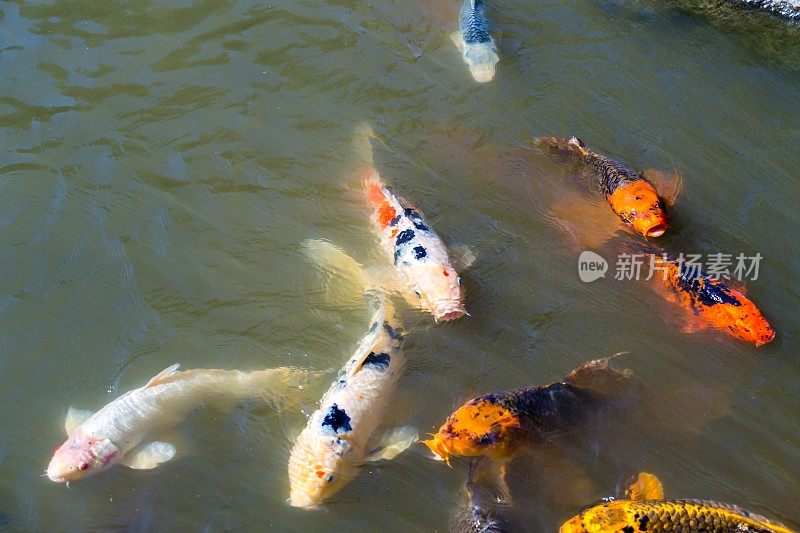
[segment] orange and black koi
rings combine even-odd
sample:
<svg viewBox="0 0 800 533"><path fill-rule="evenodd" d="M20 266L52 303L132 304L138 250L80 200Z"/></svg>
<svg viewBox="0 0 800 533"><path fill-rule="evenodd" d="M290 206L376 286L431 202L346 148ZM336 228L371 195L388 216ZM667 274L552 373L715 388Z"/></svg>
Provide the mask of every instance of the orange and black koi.
<svg viewBox="0 0 800 533"><path fill-rule="evenodd" d="M536 443L554 431L575 426L584 420L587 414L593 412L605 396L631 375L630 371L610 369L607 358L586 363L574 371L562 381L546 386L527 387L499 393L485 395L470 400L454 412L431 439L423 441L434 454L437 460L449 461L449 456L486 456L493 459L507 459L514 455L520 445Z"/></svg>
<svg viewBox="0 0 800 533"><path fill-rule="evenodd" d="M666 202L642 173L637 172L619 162L589 150L581 140L575 137L568 138L540 137L536 143L562 153L568 154L579 159L581 163L581 174L597 187L599 192L603 194L613 210L625 224L632 226L635 231L647 237L658 237L664 234L667 228Z"/></svg>
<svg viewBox="0 0 800 533"><path fill-rule="evenodd" d="M690 329L699 329L710 327L723 331L741 340L753 343L758 346L768 343L774 339L775 331L754 303L740 291L730 287L720 280L715 279L685 263L669 260L663 256L653 255L653 265L663 272L662 281L664 285L682 307L692 313Z"/></svg>

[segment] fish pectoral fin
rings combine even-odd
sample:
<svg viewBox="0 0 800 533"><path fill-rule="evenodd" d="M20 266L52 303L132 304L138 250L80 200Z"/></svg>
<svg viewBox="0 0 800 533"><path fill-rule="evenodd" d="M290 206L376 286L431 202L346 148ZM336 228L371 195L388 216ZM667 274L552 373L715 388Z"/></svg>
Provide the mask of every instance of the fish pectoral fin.
<svg viewBox="0 0 800 533"><path fill-rule="evenodd" d="M176 453L176 449L174 445L166 442L154 441L139 446L124 456L119 462L124 465L134 469L150 469L155 468L159 464L168 461L174 457Z"/></svg>
<svg viewBox="0 0 800 533"><path fill-rule="evenodd" d="M336 245L320 239L310 239L303 241L302 246L305 253L324 275L325 279L325 298L327 302L336 305L342 305L351 306L357 303L364 291L376 285L371 275L364 269L362 265Z"/></svg>
<svg viewBox="0 0 800 533"><path fill-rule="evenodd" d="M646 472L640 472L635 481L625 490L625 497L632 500L664 499L664 494L663 485L657 476Z"/></svg>
<svg viewBox="0 0 800 533"><path fill-rule="evenodd" d="M393 429L385 433L379 441L377 446L368 453L364 461L372 462L382 460L391 460L414 444L419 440L416 428L409 426L401 426Z"/></svg>
<svg viewBox="0 0 800 533"><path fill-rule="evenodd" d="M676 170L670 174L659 170L649 169L642 172L646 179L653 185L668 207L674 206L678 197L684 189L684 181L682 172Z"/></svg>
<svg viewBox="0 0 800 533"><path fill-rule="evenodd" d="M470 267L476 261L476 256L469 246L463 244L460 244L449 247L449 253L452 265L457 272L462 272Z"/></svg>
<svg viewBox="0 0 800 533"><path fill-rule="evenodd" d="M383 333L383 328L386 314L385 299L385 294L377 292L377 308L374 313L371 320L369 330L346 365L346 372L349 377L358 372L367 358L373 353L373 349Z"/></svg>
<svg viewBox="0 0 800 533"><path fill-rule="evenodd" d="M464 44L462 35L460 31L455 31L450 34L450 39L462 54L464 53Z"/></svg>
<svg viewBox="0 0 800 533"><path fill-rule="evenodd" d="M79 426L94 414L91 410L80 410L70 406L65 419L64 426L67 436L70 436L74 431Z"/></svg>
<svg viewBox="0 0 800 533"><path fill-rule="evenodd" d="M156 385L163 379L168 377L172 375L177 371L180 366L180 363L175 363L162 371L155 376L149 380L145 387L150 387Z"/></svg>

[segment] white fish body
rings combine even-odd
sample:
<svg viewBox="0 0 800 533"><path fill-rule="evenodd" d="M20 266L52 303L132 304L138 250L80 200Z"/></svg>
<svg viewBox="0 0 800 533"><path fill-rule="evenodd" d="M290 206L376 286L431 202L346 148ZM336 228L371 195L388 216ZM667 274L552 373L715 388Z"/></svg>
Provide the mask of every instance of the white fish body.
<svg viewBox="0 0 800 533"><path fill-rule="evenodd" d="M382 310L373 317L372 326L356 351L321 400L319 409L312 414L291 451L288 467L290 486L290 505L308 509L316 508L327 498L342 488L356 475L368 452L367 446L376 429L383 421L406 361L400 346L401 338L391 312ZM415 432L405 444L403 449L416 440ZM382 457L390 458L397 453L387 454Z"/></svg>
<svg viewBox="0 0 800 533"><path fill-rule="evenodd" d="M206 401L216 399L262 396L274 400L288 395L294 384L305 378L304 371L282 368L246 373L235 370L202 369L178 372L176 363L155 376L144 386L127 392L93 414L70 409L65 425L69 438L56 452L46 471L51 480L58 482L72 481L103 471L117 463L136 468L152 468L174 456L176 451L171 443L150 440L180 423L191 411Z"/></svg>

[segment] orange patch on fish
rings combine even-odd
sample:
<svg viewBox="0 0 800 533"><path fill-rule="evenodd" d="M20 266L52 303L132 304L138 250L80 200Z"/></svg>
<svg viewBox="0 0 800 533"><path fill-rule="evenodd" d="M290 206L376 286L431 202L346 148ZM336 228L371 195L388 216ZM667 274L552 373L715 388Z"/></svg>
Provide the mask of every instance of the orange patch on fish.
<svg viewBox="0 0 800 533"><path fill-rule="evenodd" d="M423 441L439 459L448 460L451 455L470 456L486 456L497 459L507 458L514 452L516 445L513 432L520 427L520 419L508 409L486 399L479 398L468 402L453 413L430 440Z"/></svg>
<svg viewBox="0 0 800 533"><path fill-rule="evenodd" d="M644 179L622 184L608 197L608 201L613 211L625 221L633 226L634 230L647 237L657 237L663 235L667 227L667 219L661 199L653 186Z"/></svg>

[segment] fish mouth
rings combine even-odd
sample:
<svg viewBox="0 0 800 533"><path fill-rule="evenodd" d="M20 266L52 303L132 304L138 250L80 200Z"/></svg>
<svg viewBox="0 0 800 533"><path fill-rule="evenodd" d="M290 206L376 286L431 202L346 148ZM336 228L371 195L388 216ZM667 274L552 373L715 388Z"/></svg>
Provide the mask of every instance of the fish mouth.
<svg viewBox="0 0 800 533"><path fill-rule="evenodd" d="M313 510L320 507L321 503L320 499L301 492L292 491L290 495L289 503L292 507L301 508L307 510Z"/></svg>
<svg viewBox="0 0 800 533"><path fill-rule="evenodd" d="M644 235L647 237L658 237L662 236L665 232L667 228L666 224L657 224L645 230Z"/></svg>
<svg viewBox="0 0 800 533"><path fill-rule="evenodd" d="M63 476L59 476L52 472L48 470L47 473L47 477L52 481L58 483L64 483L67 481L66 480Z"/></svg>
<svg viewBox="0 0 800 533"><path fill-rule="evenodd" d="M459 310L454 310L446 312L442 314L437 314L435 317L437 321L450 321L455 320L461 317L466 313L466 309L457 309Z"/></svg>

